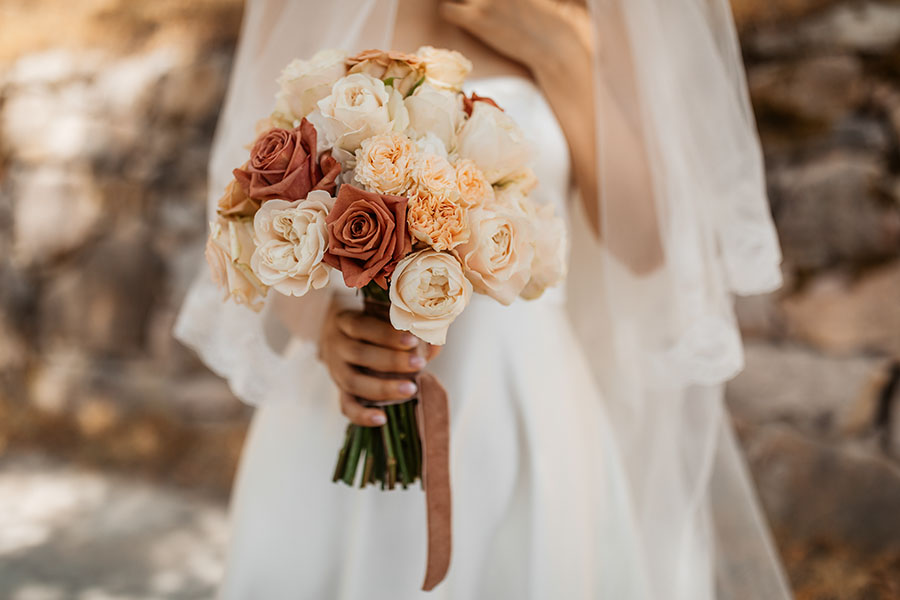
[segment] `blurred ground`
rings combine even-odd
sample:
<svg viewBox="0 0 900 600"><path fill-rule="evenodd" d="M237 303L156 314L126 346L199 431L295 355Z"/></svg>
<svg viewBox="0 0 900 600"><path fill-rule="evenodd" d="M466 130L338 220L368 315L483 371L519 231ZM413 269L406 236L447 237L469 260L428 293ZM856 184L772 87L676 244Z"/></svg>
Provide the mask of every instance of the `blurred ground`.
<svg viewBox="0 0 900 600"><path fill-rule="evenodd" d="M205 224L205 168L215 119L225 89L241 13L239 0L79 0L0 0L0 599L29 600L209 597L222 566L223 511L249 413L169 332L202 250ZM900 3L868 0L733 0L769 171L772 208L784 247L786 286L776 294L739 302L740 319L749 341L747 370L729 388L729 403L799 600L900 599L900 207Z"/></svg>

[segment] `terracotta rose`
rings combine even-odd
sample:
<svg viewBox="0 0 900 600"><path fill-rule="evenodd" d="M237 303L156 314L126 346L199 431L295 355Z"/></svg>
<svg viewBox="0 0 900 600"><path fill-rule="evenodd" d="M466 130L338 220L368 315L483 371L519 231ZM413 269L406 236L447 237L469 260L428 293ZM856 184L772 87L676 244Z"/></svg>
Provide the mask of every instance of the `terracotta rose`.
<svg viewBox="0 0 900 600"><path fill-rule="evenodd" d="M311 190L322 190L333 193L336 179L341 170L340 164L328 153L324 154L319 161L316 156L317 134L315 127L305 117L298 127L292 130L273 128L262 134L253 145L249 162L233 172L237 181L250 198L259 202L275 199L291 201L305 198Z"/></svg>
<svg viewBox="0 0 900 600"><path fill-rule="evenodd" d="M471 117L474 108L475 102L484 102L501 110L504 110L499 107L493 99L485 96L480 96L473 91L469 97L467 97L463 94L462 99L463 105L463 109L467 116Z"/></svg>
<svg viewBox="0 0 900 600"><path fill-rule="evenodd" d="M329 247L323 258L325 263L341 271L346 285L355 288L363 287L373 280L383 288L387 288L386 278L392 273L398 261L411 252L411 239L406 226L407 198L369 192L344 183L326 220L329 238Z"/></svg>

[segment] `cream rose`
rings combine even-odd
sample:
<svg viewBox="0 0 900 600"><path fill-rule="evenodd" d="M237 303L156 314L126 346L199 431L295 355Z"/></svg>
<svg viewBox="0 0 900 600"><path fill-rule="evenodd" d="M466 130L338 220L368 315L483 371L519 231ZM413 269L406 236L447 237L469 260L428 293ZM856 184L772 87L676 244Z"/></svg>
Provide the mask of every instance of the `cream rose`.
<svg viewBox="0 0 900 600"><path fill-rule="evenodd" d="M531 266L531 277L519 296L529 300L538 299L547 288L557 285L565 278L568 267L568 239L564 221L556 215L552 204L540 204L515 190L507 190L497 195L502 202L511 208L522 212L532 224L534 256Z"/></svg>
<svg viewBox="0 0 900 600"><path fill-rule="evenodd" d="M333 149L334 156L346 168L350 168L355 161L354 153L364 140L375 135L405 130L409 122L408 112L404 105L402 96L392 88L386 88L382 81L362 73L353 73L339 80L332 87L331 94L318 101L316 109L307 117L315 126L320 138L319 150Z"/></svg>
<svg viewBox="0 0 900 600"><path fill-rule="evenodd" d="M525 167L509 174L495 184L498 192L511 192L526 195L530 193L539 183L535 174L531 168Z"/></svg>
<svg viewBox="0 0 900 600"><path fill-rule="evenodd" d="M412 173L417 151L416 145L405 135L398 133L391 133L371 137L363 141L360 148L356 150L356 163L354 175L357 182L368 189L383 194L404 195L412 183Z"/></svg>
<svg viewBox="0 0 900 600"><path fill-rule="evenodd" d="M272 117L276 122L292 124L288 128L314 110L318 101L328 96L334 83L346 74L346 53L339 50L321 50L308 60L297 59L288 64L282 72L278 80L280 89L276 96L276 107Z"/></svg>
<svg viewBox="0 0 900 600"><path fill-rule="evenodd" d="M461 159L456 162L455 170L460 204L468 208L479 206L487 206L494 202L495 192L490 183L474 162L468 159Z"/></svg>
<svg viewBox="0 0 900 600"><path fill-rule="evenodd" d="M328 284L329 270L322 260L327 247L328 235L325 220L333 200L326 191L311 191L306 198L292 202L281 200L270 200L264 203L254 218L253 225L258 245L251 258L251 267L259 280L285 295L302 296L312 289L319 289Z"/></svg>
<svg viewBox="0 0 900 600"><path fill-rule="evenodd" d="M432 154L440 156L446 159L449 159L449 154L443 141L431 132L427 132L425 135L417 139L415 143L419 152L423 154Z"/></svg>
<svg viewBox="0 0 900 600"><path fill-rule="evenodd" d="M472 69L472 63L463 55L456 51L435 48L431 46L423 46L418 49L416 55L424 62L426 81L436 87L447 89L454 91L460 91L465 79Z"/></svg>
<svg viewBox="0 0 900 600"><path fill-rule="evenodd" d="M492 184L496 183L524 168L531 156L531 148L522 131L505 112L485 102L475 102L471 117L465 121L458 134L456 149L459 157L473 160Z"/></svg>
<svg viewBox="0 0 900 600"><path fill-rule="evenodd" d="M390 311L391 324L398 330L409 331L426 342L437 345L445 344L448 327L468 305L473 290L472 285L465 277L457 260L449 254L428 249L411 254L398 263L391 280L390 295L391 304Z"/></svg>
<svg viewBox="0 0 900 600"><path fill-rule="evenodd" d="M459 94L439 89L429 84L423 84L417 88L413 94L404 100L409 116L409 125L407 132L410 137L417 139L429 133L440 139L447 151L451 151L455 146L456 140L456 132L465 117L462 107L462 102Z"/></svg>
<svg viewBox="0 0 900 600"><path fill-rule="evenodd" d="M495 210L479 208L469 211L470 240L454 250L476 292L488 295L505 305L510 304L525 287L529 280L534 251L532 225L521 211L502 207Z"/></svg>
<svg viewBox="0 0 900 600"><path fill-rule="evenodd" d="M258 312L263 306L262 297L266 295L268 289L253 273L250 263L255 247L253 239L253 223L248 219L227 219L220 217L210 223L210 234L207 241L205 256L210 268L213 281L226 290L226 299L230 297L238 303L245 305Z"/></svg>

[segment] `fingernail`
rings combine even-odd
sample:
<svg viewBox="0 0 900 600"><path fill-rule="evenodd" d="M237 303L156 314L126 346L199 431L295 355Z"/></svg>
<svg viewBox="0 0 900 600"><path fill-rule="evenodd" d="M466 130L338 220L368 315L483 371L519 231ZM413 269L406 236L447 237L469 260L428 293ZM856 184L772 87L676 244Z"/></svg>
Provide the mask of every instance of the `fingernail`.
<svg viewBox="0 0 900 600"><path fill-rule="evenodd" d="M382 425L386 424L386 415L378 413L371 417L371 422L376 425Z"/></svg>
<svg viewBox="0 0 900 600"><path fill-rule="evenodd" d="M425 358L420 356L414 356L410 358L410 366L416 369L420 369L425 367L427 363Z"/></svg>
<svg viewBox="0 0 900 600"><path fill-rule="evenodd" d="M407 381L399 384L398 388L400 393L406 395L413 395L417 390L417 386L413 382Z"/></svg>
<svg viewBox="0 0 900 600"><path fill-rule="evenodd" d="M402 344L410 346L417 346L418 339L413 335L409 334L405 334L402 338Z"/></svg>

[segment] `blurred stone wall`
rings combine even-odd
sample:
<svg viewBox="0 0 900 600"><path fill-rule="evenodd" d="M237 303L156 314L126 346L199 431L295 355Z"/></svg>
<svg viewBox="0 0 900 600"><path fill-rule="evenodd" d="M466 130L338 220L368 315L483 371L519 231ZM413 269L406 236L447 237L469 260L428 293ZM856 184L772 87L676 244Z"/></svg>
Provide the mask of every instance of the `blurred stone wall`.
<svg viewBox="0 0 900 600"><path fill-rule="evenodd" d="M736 1L750 88L765 152L772 208L784 252L785 287L775 294L739 301L739 315L748 340L746 371L730 385L728 396L764 501L788 564L798 598L900 598L900 286L900 4L895 2L773 1Z"/></svg>
<svg viewBox="0 0 900 600"><path fill-rule="evenodd" d="M241 14L241 1L7 0L0 4L0 451L34 447L82 463L123 469L191 487L227 492L249 413L170 333L176 312L201 252L205 229L205 168L216 116L225 88ZM896 2L835 0L733 0L769 171L772 208L784 249L786 286L776 294L739 301L739 313L748 341L748 369L729 388L729 401L799 598L900 598L900 518L900 177L900 6Z"/></svg>
<svg viewBox="0 0 900 600"><path fill-rule="evenodd" d="M240 0L134 2L129 0L52 0L9 2L0 3L0 432L0 447L38 446L78 460L159 475L183 485L227 490L243 434L246 411L223 384L170 336L176 311L202 254L205 229L206 162L219 107L225 91L242 10Z"/></svg>

